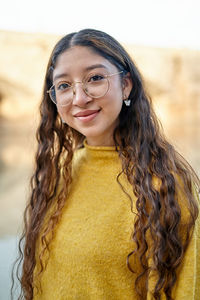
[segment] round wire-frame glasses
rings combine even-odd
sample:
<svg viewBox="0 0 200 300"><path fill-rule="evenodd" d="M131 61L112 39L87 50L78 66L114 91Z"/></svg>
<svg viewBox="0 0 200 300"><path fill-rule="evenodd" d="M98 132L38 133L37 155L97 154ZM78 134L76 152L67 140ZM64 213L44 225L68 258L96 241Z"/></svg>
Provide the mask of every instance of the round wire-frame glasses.
<svg viewBox="0 0 200 300"><path fill-rule="evenodd" d="M88 75L81 81L74 82L70 84L64 81L61 82L57 85L52 85L50 89L47 92L49 95L53 103L59 106L66 106L70 104L73 100L73 98L76 92L75 89L75 84L78 83L82 84L82 87L85 93L90 97L98 99L99 98L105 96L105 95L108 91L110 86L109 77L123 73L123 71L121 71L114 73L101 75L103 74L93 73ZM60 87L64 85L68 85L64 89ZM56 99L56 95L57 97L59 99Z"/></svg>

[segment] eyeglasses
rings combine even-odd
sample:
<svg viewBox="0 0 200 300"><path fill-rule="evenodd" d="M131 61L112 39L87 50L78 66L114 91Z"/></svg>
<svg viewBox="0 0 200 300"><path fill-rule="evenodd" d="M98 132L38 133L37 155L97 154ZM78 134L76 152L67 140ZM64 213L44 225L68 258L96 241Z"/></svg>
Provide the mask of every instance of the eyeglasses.
<svg viewBox="0 0 200 300"><path fill-rule="evenodd" d="M52 86L47 92L54 103L59 106L66 106L70 104L73 100L73 98L75 94L75 84L78 83L82 84L82 87L84 91L89 97L94 98L99 98L105 96L109 89L110 84L109 81L109 77L123 73L123 71L120 71L120 72L109 74L92 73L87 76L81 81L75 82L71 84L66 81L62 81Z"/></svg>

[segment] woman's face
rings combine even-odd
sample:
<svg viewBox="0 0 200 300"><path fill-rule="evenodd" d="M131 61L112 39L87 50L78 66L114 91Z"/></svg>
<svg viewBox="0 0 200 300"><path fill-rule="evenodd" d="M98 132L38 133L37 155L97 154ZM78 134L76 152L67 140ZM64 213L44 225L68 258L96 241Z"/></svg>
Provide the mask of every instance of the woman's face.
<svg viewBox="0 0 200 300"><path fill-rule="evenodd" d="M66 86L66 84L74 84L74 94L71 102L65 106L61 106L57 105L58 112L64 122L85 136L88 144L96 146L105 145L113 145L113 132L118 122L118 117L122 107L123 100L129 96L132 86L131 81L127 75L122 84L119 74L108 77L109 83L109 88L106 94L97 99L87 95L84 91L83 86L79 83L90 74L98 74L107 75L117 73L118 69L106 59L92 51L90 48L81 46L75 46L64 52L58 57L53 74L53 84L62 88ZM99 77L92 77L92 81ZM60 85L64 82L64 85Z"/></svg>

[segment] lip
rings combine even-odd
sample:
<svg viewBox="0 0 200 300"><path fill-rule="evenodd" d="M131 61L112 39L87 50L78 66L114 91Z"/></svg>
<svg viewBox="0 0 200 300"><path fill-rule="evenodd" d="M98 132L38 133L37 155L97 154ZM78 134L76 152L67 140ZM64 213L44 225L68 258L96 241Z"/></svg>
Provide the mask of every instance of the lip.
<svg viewBox="0 0 200 300"><path fill-rule="evenodd" d="M86 111L82 111L74 115L76 117L83 117L91 115L99 111L100 110L84 110Z"/></svg>
<svg viewBox="0 0 200 300"><path fill-rule="evenodd" d="M100 111L100 109L98 110L86 110L78 113L73 116L75 117L79 120L83 122L87 122L92 120L97 116Z"/></svg>

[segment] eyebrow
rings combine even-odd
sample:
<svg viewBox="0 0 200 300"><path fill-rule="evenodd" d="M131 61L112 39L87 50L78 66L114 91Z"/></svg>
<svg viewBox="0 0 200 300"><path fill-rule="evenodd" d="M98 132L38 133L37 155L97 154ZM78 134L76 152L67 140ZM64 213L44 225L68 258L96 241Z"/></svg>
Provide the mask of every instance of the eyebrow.
<svg viewBox="0 0 200 300"><path fill-rule="evenodd" d="M88 71L98 68L102 68L107 69L106 66L105 66L102 64L94 64L96 65L92 65L86 68L86 71Z"/></svg>
<svg viewBox="0 0 200 300"><path fill-rule="evenodd" d="M102 68L107 69L105 65L101 64L94 64L96 65L92 65L85 68L85 71L90 71L97 68ZM66 73L60 73L62 74L57 74L54 78L53 80L55 81L57 79L68 76L68 74Z"/></svg>

